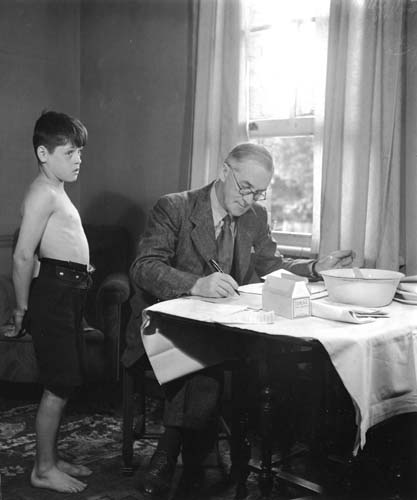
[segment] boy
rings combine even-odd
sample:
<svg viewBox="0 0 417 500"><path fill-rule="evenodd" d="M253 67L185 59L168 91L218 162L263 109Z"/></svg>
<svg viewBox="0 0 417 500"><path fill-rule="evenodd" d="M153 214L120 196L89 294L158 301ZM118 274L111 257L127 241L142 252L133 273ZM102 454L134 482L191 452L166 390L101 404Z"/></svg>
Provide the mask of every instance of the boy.
<svg viewBox="0 0 417 500"><path fill-rule="evenodd" d="M17 306L14 313L15 335L21 335L30 330L34 344L40 375L44 388L36 419L37 451L30 482L33 486L68 493L82 491L87 485L75 477L91 475L92 471L84 466L71 464L59 458L57 452L57 437L64 408L72 390L82 382L81 333L80 325L86 292L90 283L89 268L89 248L78 211L70 200L64 189L64 183L76 181L80 168L82 150L87 141L87 130L81 122L65 114L49 111L42 114L34 126L33 144L39 167L39 173L28 189L22 205L22 218L19 235L13 257L13 277ZM31 279L38 256L41 266L37 277Z"/></svg>

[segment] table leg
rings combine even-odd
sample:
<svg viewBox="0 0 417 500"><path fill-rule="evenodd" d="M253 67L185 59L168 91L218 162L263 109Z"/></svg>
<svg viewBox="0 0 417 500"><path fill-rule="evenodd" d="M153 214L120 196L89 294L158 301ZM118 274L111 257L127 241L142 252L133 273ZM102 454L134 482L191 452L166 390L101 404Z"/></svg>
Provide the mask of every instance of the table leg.
<svg viewBox="0 0 417 500"><path fill-rule="evenodd" d="M261 385L261 390L259 432L261 439L261 469L258 478L258 485L263 498L269 498L272 491L273 484L272 461L272 411L273 407L272 400L273 393L269 378L269 356L266 351L264 358L260 363L259 368L259 377Z"/></svg>
<svg viewBox="0 0 417 500"><path fill-rule="evenodd" d="M326 397L325 393L326 375L325 364L326 360L325 355L320 345L314 344L312 351L312 393L313 395L311 413L311 428L310 432L311 440L311 451L319 461L325 456L325 447L324 443L326 442L325 435L326 431L328 414Z"/></svg>
<svg viewBox="0 0 417 500"><path fill-rule="evenodd" d="M291 403L289 399L288 386L296 372L291 368L298 359L302 359L299 352L293 353L291 349L284 348L271 351L267 349L268 345L265 345L259 364L259 378L261 389L259 432L261 439L261 458L260 471L258 477L258 484L263 499L269 499L274 485L274 477L272 459L273 436L277 434L273 431L276 425L284 426L282 433L278 433L279 446L281 453L281 463L286 463L295 455L290 453L292 441L288 435L291 431L290 425L291 415L289 414ZM275 480L278 491L289 483L317 493L322 493L322 486L295 475L285 470L280 470L276 474ZM272 387L272 377L276 369L277 362L280 363L280 370L282 379L279 384L275 383ZM320 413L320 403L323 399L323 395L320 391L316 394L317 400L317 412ZM316 378L322 383L322 374L321 367L317 366ZM321 451L319 440L321 433L314 435L317 449ZM322 361L318 352L316 363Z"/></svg>
<svg viewBox="0 0 417 500"><path fill-rule="evenodd" d="M122 441L122 452L123 460L122 473L125 475L133 475L133 443L134 439L133 432L133 418L134 396L134 380L132 374L125 368L123 372L123 427L122 432L123 436Z"/></svg>
<svg viewBox="0 0 417 500"><path fill-rule="evenodd" d="M249 472L249 463L251 452L250 444L247 438L248 422L247 396L248 378L248 371L246 366L242 363L235 367L232 374L232 424L231 447L231 480L236 483L235 500L241 500L247 496L247 488L246 483Z"/></svg>

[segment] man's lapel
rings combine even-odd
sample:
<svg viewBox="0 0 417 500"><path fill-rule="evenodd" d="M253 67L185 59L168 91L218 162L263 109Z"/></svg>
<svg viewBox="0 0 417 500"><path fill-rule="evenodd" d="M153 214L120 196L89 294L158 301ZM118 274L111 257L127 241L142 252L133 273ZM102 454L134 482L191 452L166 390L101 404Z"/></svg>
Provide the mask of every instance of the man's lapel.
<svg viewBox="0 0 417 500"><path fill-rule="evenodd" d="M210 197L210 191L212 184L202 189L194 208L190 216L190 220L194 226L190 235L196 250L203 258L208 264L211 259L217 259L217 253L214 226ZM255 211L250 210L240 217L236 218L236 234L234 250L234 257L232 273L238 283L242 283L248 271L251 261L251 256L254 237L257 231L257 226L258 220Z"/></svg>
<svg viewBox="0 0 417 500"><path fill-rule="evenodd" d="M210 199L210 191L212 184L202 189L201 195L197 200L194 209L191 214L190 220L194 226L191 232L191 237L196 249L208 264L211 259L216 259L216 249L214 225Z"/></svg>

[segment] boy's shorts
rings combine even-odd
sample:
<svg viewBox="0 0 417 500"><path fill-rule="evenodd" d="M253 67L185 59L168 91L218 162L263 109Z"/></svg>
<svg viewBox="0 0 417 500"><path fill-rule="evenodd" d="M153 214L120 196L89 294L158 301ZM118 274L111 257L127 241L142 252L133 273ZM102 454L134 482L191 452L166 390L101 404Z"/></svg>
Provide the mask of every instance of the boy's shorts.
<svg viewBox="0 0 417 500"><path fill-rule="evenodd" d="M83 379L84 355L84 346L81 325L86 294L91 282L91 278L86 265L75 263L43 258L38 277L33 279L30 290L27 317L27 328L32 335L40 376L40 382L47 388L59 388L64 393L81 384Z"/></svg>

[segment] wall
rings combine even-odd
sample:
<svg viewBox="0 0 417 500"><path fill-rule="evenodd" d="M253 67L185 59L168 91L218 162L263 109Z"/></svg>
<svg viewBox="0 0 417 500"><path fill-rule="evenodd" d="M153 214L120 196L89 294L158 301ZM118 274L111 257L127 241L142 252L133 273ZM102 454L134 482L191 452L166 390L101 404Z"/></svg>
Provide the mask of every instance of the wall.
<svg viewBox="0 0 417 500"><path fill-rule="evenodd" d="M37 172L31 141L34 122L43 108L56 109L80 117L88 128L89 137L78 182L66 190L80 210L84 222L100 224L123 224L136 239L142 231L147 212L161 194L188 188L192 114L194 25L192 11L194 0L0 0L0 155L0 274L10 272L11 234L19 224L19 207L26 188Z"/></svg>
<svg viewBox="0 0 417 500"><path fill-rule="evenodd" d="M191 41L193 26L191 15L192 2L187 0L159 0L113 1L89 0L82 3L81 16L81 106L82 118L89 131L89 142L85 151L83 168L81 174L81 208L83 221L95 223L120 223L129 229L135 240L142 230L147 212L160 195L188 188L190 155L193 58Z"/></svg>
<svg viewBox="0 0 417 500"><path fill-rule="evenodd" d="M79 115L80 108L79 41L79 0L1 0L0 5L0 168L0 274L8 274L11 262L10 235L19 224L19 208L26 188L37 173L37 167L32 148L32 135L34 123L44 108L61 110L70 114ZM67 189L75 203L79 204L79 186L74 186Z"/></svg>

